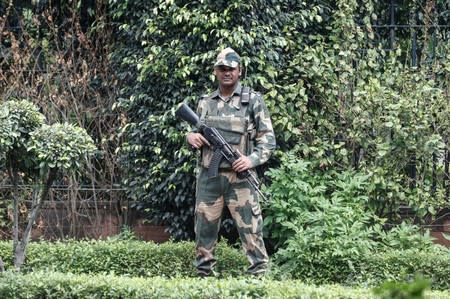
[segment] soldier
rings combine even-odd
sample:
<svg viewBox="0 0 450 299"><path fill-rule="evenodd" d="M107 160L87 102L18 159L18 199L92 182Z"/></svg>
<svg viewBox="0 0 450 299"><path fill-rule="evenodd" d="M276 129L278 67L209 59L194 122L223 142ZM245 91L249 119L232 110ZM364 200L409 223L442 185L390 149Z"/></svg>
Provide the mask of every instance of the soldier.
<svg viewBox="0 0 450 299"><path fill-rule="evenodd" d="M207 277L213 273L213 268L216 263L214 252L218 237L222 213L225 206L228 208L237 228L244 251L250 264L247 271L251 274L263 274L267 271L268 257L263 240L263 221L257 193L246 180L237 177L237 173L257 167L267 161L275 147L275 137L268 110L260 94L252 91L246 97L239 81L242 72L240 56L231 48L226 48L218 54L214 67L214 73L218 82L218 89L209 95L202 97L198 105L197 113L203 123L219 130L225 140L243 155L231 165L225 161L220 164L218 176L209 179L207 171L213 153L208 142L201 134L194 131L187 134L187 142L196 149L201 149L200 168L197 179L196 192L195 222L196 244L196 258L195 263L200 277Z"/></svg>

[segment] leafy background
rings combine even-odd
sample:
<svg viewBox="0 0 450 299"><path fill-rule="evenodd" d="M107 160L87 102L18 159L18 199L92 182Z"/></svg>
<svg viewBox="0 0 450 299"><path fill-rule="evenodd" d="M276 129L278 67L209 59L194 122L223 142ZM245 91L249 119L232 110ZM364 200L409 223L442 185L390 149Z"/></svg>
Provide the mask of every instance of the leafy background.
<svg viewBox="0 0 450 299"><path fill-rule="evenodd" d="M90 184L106 188L124 187L126 197L151 218L169 225L169 231L176 240L193 238L194 167L196 158L184 144L184 135L189 128L174 117L174 106L183 101L195 108L199 96L215 88L211 62L220 49L231 46L243 56L247 76L242 80L264 94L275 128L278 144L276 153L268 165L266 191L272 194L272 205L265 207L266 226L275 248L293 234L291 227L273 219L305 206L315 209L301 199L289 198L290 191L305 182L310 186L300 193L306 198L324 198L332 203L354 201L351 206L370 213L368 220L362 217L363 233L379 224L381 231L394 227L404 219L401 208L407 206L413 213L412 223L429 225L448 202L449 66L449 0L398 1L395 10L396 22L405 26L392 31L389 25L389 5L382 1L291 1L287 0L217 1L134 0L64 1L2 1L0 7L4 14L0 21L0 78L0 99L27 98L38 104L50 121L66 120L86 128L104 153L76 175L63 182L77 185ZM287 179L298 171L299 175L293 183ZM298 215L293 215L285 222L296 221ZM285 173L276 175L276 169L284 169ZM230 229L225 220L224 233ZM282 199L292 204L283 206Z"/></svg>
<svg viewBox="0 0 450 299"><path fill-rule="evenodd" d="M367 198L361 207L367 206L379 217L396 223L399 219L398 208L403 204L410 206L421 218L445 204L445 177L442 160L447 149L448 123L448 45L440 44L434 48L434 58L423 52L420 66L409 67L405 62L408 49L398 46L392 51L385 51L375 38L372 25L377 19L375 7L369 3L362 5L355 1L304 2L288 1L208 2L158 1L142 9L142 3L112 2L112 14L121 24L123 41L132 36L141 46L131 55L128 43L122 48L117 48L113 55L122 55L122 67L127 70L137 65L136 83L122 89L123 99L116 105L130 116L121 131L126 141L121 147L121 160L127 165L125 183L130 193L156 216L170 224L174 238L192 237L193 175L194 156L183 146L186 127L173 117L173 107L182 100L195 107L199 95L214 88L212 81L212 61L220 48L231 46L243 56L248 74L244 81L263 93L270 110L277 136L279 153L288 151L298 159L309 161L311 178L319 180L318 172L329 176L336 171L355 171L356 175L365 175L367 183L361 186ZM145 20L145 27L138 21L122 22L125 10L144 13L134 20ZM280 163L279 154L271 161L270 168ZM421 2L410 8L420 10ZM274 211L268 206L268 215Z"/></svg>

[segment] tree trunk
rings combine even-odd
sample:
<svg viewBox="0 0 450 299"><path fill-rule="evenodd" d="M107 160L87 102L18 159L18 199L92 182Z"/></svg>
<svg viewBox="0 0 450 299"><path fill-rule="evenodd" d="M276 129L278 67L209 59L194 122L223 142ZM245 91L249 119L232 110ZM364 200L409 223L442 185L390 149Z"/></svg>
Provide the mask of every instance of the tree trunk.
<svg viewBox="0 0 450 299"><path fill-rule="evenodd" d="M43 201L47 198L52 184L56 177L57 169L50 169L44 184L43 183L43 188L37 198L36 202L34 203L28 216L27 226L24 231L21 242L17 245L14 251L15 260L14 261L15 270L20 272L20 266L24 263L26 256L26 250L30 240L31 231L34 224L39 214Z"/></svg>
<svg viewBox="0 0 450 299"><path fill-rule="evenodd" d="M22 242L20 242L14 249L14 263L15 271L19 272L20 270L21 265L24 263L25 259L25 249L23 246Z"/></svg>
<svg viewBox="0 0 450 299"><path fill-rule="evenodd" d="M5 272L5 268L4 263L2 259L2 257L0 257L0 273Z"/></svg>
<svg viewBox="0 0 450 299"><path fill-rule="evenodd" d="M10 179L13 186L13 253L15 257L16 255L16 251L18 250L19 238L19 206L18 183L18 174L11 163L8 163L8 175ZM8 161L10 160L9 158Z"/></svg>

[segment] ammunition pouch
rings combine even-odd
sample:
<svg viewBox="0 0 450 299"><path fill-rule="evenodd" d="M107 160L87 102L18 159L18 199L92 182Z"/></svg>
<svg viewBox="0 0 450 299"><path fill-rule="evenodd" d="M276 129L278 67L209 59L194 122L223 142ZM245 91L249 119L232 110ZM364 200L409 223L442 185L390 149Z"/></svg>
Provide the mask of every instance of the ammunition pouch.
<svg viewBox="0 0 450 299"><path fill-rule="evenodd" d="M248 120L244 117L233 117L235 116L228 117L210 116L206 116L204 120L205 125L216 128L225 140L236 150L245 155L248 153L248 139L247 135ZM203 147L202 149L201 166L205 168L209 168L215 149L213 148ZM220 169L231 169L230 163L223 158L219 166Z"/></svg>

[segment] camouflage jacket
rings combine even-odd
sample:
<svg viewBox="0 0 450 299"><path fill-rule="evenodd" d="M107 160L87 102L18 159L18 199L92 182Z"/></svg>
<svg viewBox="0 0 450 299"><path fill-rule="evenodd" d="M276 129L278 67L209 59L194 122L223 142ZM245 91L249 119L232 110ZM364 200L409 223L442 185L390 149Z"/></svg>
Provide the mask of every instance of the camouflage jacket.
<svg viewBox="0 0 450 299"><path fill-rule="evenodd" d="M261 165L267 161L275 148L276 144L275 136L269 112L260 93L251 91L249 104L241 104L241 95L242 87L239 83L234 91L233 95L225 99L222 99L218 89L212 93L202 97L198 104L197 111L201 121L204 121L206 115L222 117L230 117L242 114L241 110L245 111L245 116L248 120L248 127L252 131L251 136L252 147L250 153L247 153L254 167ZM243 105L249 105L244 109Z"/></svg>

